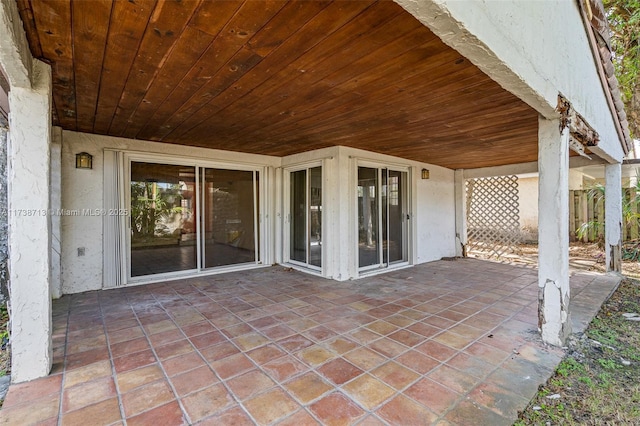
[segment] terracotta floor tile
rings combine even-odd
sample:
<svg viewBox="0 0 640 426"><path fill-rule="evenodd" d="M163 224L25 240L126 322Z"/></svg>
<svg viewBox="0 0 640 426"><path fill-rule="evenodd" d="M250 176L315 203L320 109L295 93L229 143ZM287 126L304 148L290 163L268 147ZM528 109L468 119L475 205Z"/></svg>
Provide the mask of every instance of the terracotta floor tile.
<svg viewBox="0 0 640 426"><path fill-rule="evenodd" d="M110 348L111 349L111 353L114 358L117 357L137 352L150 348L148 341L145 337L141 337L123 342L112 344Z"/></svg>
<svg viewBox="0 0 640 426"><path fill-rule="evenodd" d="M396 314L386 318L385 321L386 321L398 327L399 327L403 328L412 325L410 324L414 324L415 320L411 318L409 318L400 314Z"/></svg>
<svg viewBox="0 0 640 426"><path fill-rule="evenodd" d="M273 341L274 341L296 334L297 332L289 327L285 325L277 325L272 327L261 330L261 333Z"/></svg>
<svg viewBox="0 0 640 426"><path fill-rule="evenodd" d="M76 341L72 343L68 343L66 351L67 354L73 354L90 350L105 348L106 350L107 342L106 337L104 334L97 336L95 336Z"/></svg>
<svg viewBox="0 0 640 426"><path fill-rule="evenodd" d="M249 333L254 331L252 327L245 323L239 323L241 324L236 324L225 328L220 331L230 339Z"/></svg>
<svg viewBox="0 0 640 426"><path fill-rule="evenodd" d="M270 344L253 350L246 353L250 358L259 365L261 365L268 362L283 356L287 354L276 346L272 344Z"/></svg>
<svg viewBox="0 0 640 426"><path fill-rule="evenodd" d="M113 398L108 400L82 408L78 410L70 412L62 416L61 424L72 426L87 426L87 419L91 419L91 422L96 425L101 424L112 424L122 419L117 398Z"/></svg>
<svg viewBox="0 0 640 426"><path fill-rule="evenodd" d="M384 338L371 342L368 346L369 348L385 356L390 357L395 357L408 350L409 348L394 341L388 338Z"/></svg>
<svg viewBox="0 0 640 426"><path fill-rule="evenodd" d="M300 407L293 399L280 389L276 388L246 401L244 404L247 410L256 421L260 424L269 424L290 414Z"/></svg>
<svg viewBox="0 0 640 426"><path fill-rule="evenodd" d="M348 333L347 336L360 344L365 345L373 341L380 339L380 335L369 330L363 327L361 327Z"/></svg>
<svg viewBox="0 0 640 426"><path fill-rule="evenodd" d="M64 413L75 410L94 403L100 402L107 399L112 398L117 396L115 385L111 376L77 385L66 389L63 394L62 411Z"/></svg>
<svg viewBox="0 0 640 426"><path fill-rule="evenodd" d="M308 372L284 384L285 388L304 405L305 405L318 398L333 389L335 388L326 382L323 378L314 372Z"/></svg>
<svg viewBox="0 0 640 426"><path fill-rule="evenodd" d="M179 374L205 365L205 362L197 352L193 351L182 355L162 361L161 363L168 376L171 377Z"/></svg>
<svg viewBox="0 0 640 426"><path fill-rule="evenodd" d="M127 425L132 426L165 425L184 425L188 424L177 401L173 401L169 403L133 417L127 419Z"/></svg>
<svg viewBox="0 0 640 426"><path fill-rule="evenodd" d="M370 373L380 379L397 390L401 390L419 378L420 375L398 363L391 361L375 369Z"/></svg>
<svg viewBox="0 0 640 426"><path fill-rule="evenodd" d="M408 347L412 347L418 344L423 342L425 340L424 336L411 332L407 330L400 330L388 335L387 337Z"/></svg>
<svg viewBox="0 0 640 426"><path fill-rule="evenodd" d="M193 345L198 349L203 349L210 346L223 342L227 340L225 336L219 332L214 330L210 332L190 337L189 339Z"/></svg>
<svg viewBox="0 0 640 426"><path fill-rule="evenodd" d="M211 363L211 367L218 375L221 379L225 380L231 377L238 375L255 367L251 360L245 355L240 353Z"/></svg>
<svg viewBox="0 0 640 426"><path fill-rule="evenodd" d="M288 356L281 357L266 363L262 367L271 377L280 382L284 381L291 377L308 370L310 368L291 355L286 355Z"/></svg>
<svg viewBox="0 0 640 426"><path fill-rule="evenodd" d="M141 327L136 325L136 326L128 328L122 329L108 333L109 338L109 342L111 345L122 342L130 340L137 338L144 337L144 333Z"/></svg>
<svg viewBox="0 0 640 426"><path fill-rule="evenodd" d="M425 354L440 361L445 361L455 355L457 352L455 349L432 340L430 340L416 347L416 350Z"/></svg>
<svg viewBox="0 0 640 426"><path fill-rule="evenodd" d="M219 426L223 425L244 426L254 426L255 424L251 418L247 415L243 409L238 406L235 406L219 414L206 418L198 423L199 426Z"/></svg>
<svg viewBox="0 0 640 426"><path fill-rule="evenodd" d="M122 394L138 387L164 378L164 374L158 364L154 364L117 374L117 381L119 390Z"/></svg>
<svg viewBox="0 0 640 426"><path fill-rule="evenodd" d="M229 342L224 342L219 344L211 346L206 348L199 351L208 362L214 362L228 357L237 354L241 352L231 343Z"/></svg>
<svg viewBox="0 0 640 426"><path fill-rule="evenodd" d="M426 318L422 320L422 323L430 325L438 328L444 330L452 326L457 322L437 315L433 315Z"/></svg>
<svg viewBox="0 0 640 426"><path fill-rule="evenodd" d="M457 324L448 330L464 337L472 338L474 340L480 337L486 333L486 331L479 329L469 325L463 324Z"/></svg>
<svg viewBox="0 0 640 426"><path fill-rule="evenodd" d="M338 335L337 333L323 326L319 326L308 330L302 333L307 337L317 342L321 342L328 339L332 338Z"/></svg>
<svg viewBox="0 0 640 426"><path fill-rule="evenodd" d="M421 323L416 323L406 328L407 329L422 336L427 337L431 337L441 332L442 329L431 325L419 322Z"/></svg>
<svg viewBox="0 0 640 426"><path fill-rule="evenodd" d="M75 354L67 355L65 362L65 370L68 371L78 368L100 361L109 359L109 353L106 347L104 348L96 349Z"/></svg>
<svg viewBox="0 0 640 426"><path fill-rule="evenodd" d="M257 332L252 332L233 339L233 341L241 350L246 351L262 346L268 343L270 341L261 334Z"/></svg>
<svg viewBox="0 0 640 426"><path fill-rule="evenodd" d="M344 386L343 390L362 405L369 410L373 409L395 394L395 390L378 379L368 374L364 374Z"/></svg>
<svg viewBox="0 0 640 426"><path fill-rule="evenodd" d="M175 399L175 397L168 384L164 379L144 385L128 392L122 394L122 404L124 408L124 412L127 417L131 417L155 407L165 404Z"/></svg>
<svg viewBox="0 0 640 426"><path fill-rule="evenodd" d="M336 337L322 343L322 346L328 349L337 354L341 355L354 349L361 346L359 344L345 337Z"/></svg>
<svg viewBox="0 0 640 426"><path fill-rule="evenodd" d="M426 408L406 397L401 394L376 411L376 414L386 421L393 425L427 425L431 424L437 420L438 416ZM465 424L483 424L481 423L462 423Z"/></svg>
<svg viewBox="0 0 640 426"><path fill-rule="evenodd" d="M4 424L13 425L40 424L38 423L46 421L52 418L57 418L59 413L60 397L59 393L55 393L37 398L33 398L23 404L12 404L9 406L3 406L0 412L0 423Z"/></svg>
<svg viewBox="0 0 640 426"><path fill-rule="evenodd" d="M175 329L176 330L171 330L155 334L148 336L149 340L153 346L160 346L179 340L184 339L184 335L179 330Z"/></svg>
<svg viewBox="0 0 640 426"><path fill-rule="evenodd" d="M313 342L300 334L296 334L277 341L277 344L287 351L291 353L295 352L313 345Z"/></svg>
<svg viewBox="0 0 640 426"><path fill-rule="evenodd" d="M208 321L202 321L183 327L182 326L182 330L186 336L190 338L196 336L205 334L216 330Z"/></svg>
<svg viewBox="0 0 640 426"><path fill-rule="evenodd" d="M463 393L467 391L477 384L480 380L470 375L465 374L446 365L443 365L429 373L427 377L459 393Z"/></svg>
<svg viewBox="0 0 640 426"><path fill-rule="evenodd" d="M114 366L117 373L121 373L127 371L151 364L156 363L157 361L155 356L151 350L144 350L136 353L123 356L113 359Z"/></svg>
<svg viewBox="0 0 640 426"><path fill-rule="evenodd" d="M178 396L181 397L185 396L196 391L212 385L220 381L208 366L203 366L182 374L177 375L171 378L171 381Z"/></svg>
<svg viewBox="0 0 640 426"><path fill-rule="evenodd" d="M337 385L341 385L364 373L362 370L342 358L338 358L328 362L317 370L321 374L331 382Z"/></svg>
<svg viewBox="0 0 640 426"><path fill-rule="evenodd" d="M176 356L185 354L193 351L194 349L193 345L186 339L182 339L162 346L153 346L159 359L162 360L168 359Z"/></svg>
<svg viewBox="0 0 640 426"><path fill-rule="evenodd" d="M319 325L317 322L307 318L299 318L286 323L287 326L300 333L315 327Z"/></svg>
<svg viewBox="0 0 640 426"><path fill-rule="evenodd" d="M237 398L241 401L253 396L275 386L275 382L264 373L256 369L243 374L227 381L227 386Z"/></svg>
<svg viewBox="0 0 640 426"><path fill-rule="evenodd" d="M379 366L386 362L387 362L387 358L365 347L361 347L345 354L343 357L356 366L361 369L366 371Z"/></svg>
<svg viewBox="0 0 640 426"><path fill-rule="evenodd" d="M196 422L204 418L223 411L231 407L235 404L231 394L229 394L222 384L217 384L194 393L182 399L182 402L190 418L191 422Z"/></svg>
<svg viewBox="0 0 640 426"><path fill-rule="evenodd" d="M366 414L361 408L348 398L338 392L334 392L311 405L310 409L325 426L341 426L354 424Z"/></svg>
<svg viewBox="0 0 640 426"><path fill-rule="evenodd" d="M381 335L386 335L398 330L398 327L388 322L382 320L378 320L368 324L364 327Z"/></svg>
<svg viewBox="0 0 640 426"><path fill-rule="evenodd" d="M440 361L423 354L414 350L412 350L403 354L396 358L397 362L421 374L425 374L432 370L440 365Z"/></svg>
<svg viewBox="0 0 640 426"><path fill-rule="evenodd" d="M110 361L105 360L94 363L69 371L65 373L64 387L67 388L83 383L97 379L112 376L112 370Z"/></svg>
<svg viewBox="0 0 640 426"><path fill-rule="evenodd" d="M307 364L313 367L320 365L331 359L335 358L337 356L335 354L329 351L318 345L314 345L302 350L296 354L296 357Z"/></svg>
<svg viewBox="0 0 640 426"><path fill-rule="evenodd" d="M279 320L271 316L267 316L249 322L248 324L252 327L259 330L273 326L279 323Z"/></svg>
<svg viewBox="0 0 640 426"><path fill-rule="evenodd" d="M55 375L27 382L11 385L3 403L3 408L8 408L24 404L52 394L59 394L61 389L62 375Z"/></svg>
<svg viewBox="0 0 640 426"><path fill-rule="evenodd" d="M406 390L403 394L422 404L431 410L438 414L442 414L452 406L460 397L460 395L453 391L427 378L423 378Z"/></svg>
<svg viewBox="0 0 640 426"><path fill-rule="evenodd" d="M473 342L474 338L465 337L449 331L446 331L434 337L433 340L458 350L462 349L468 345Z"/></svg>
<svg viewBox="0 0 640 426"><path fill-rule="evenodd" d="M278 426L307 426L320 425L308 412L302 409L289 416L277 423Z"/></svg>
<svg viewBox="0 0 640 426"><path fill-rule="evenodd" d="M348 318L340 318L324 323L325 327L339 334L345 333L355 328L359 327L359 324L353 321L351 318L347 317Z"/></svg>
<svg viewBox="0 0 640 426"><path fill-rule="evenodd" d="M151 335L159 333L177 329L178 328L175 323L171 319L164 320L150 323L151 324L144 325L144 329L146 330L147 334Z"/></svg>

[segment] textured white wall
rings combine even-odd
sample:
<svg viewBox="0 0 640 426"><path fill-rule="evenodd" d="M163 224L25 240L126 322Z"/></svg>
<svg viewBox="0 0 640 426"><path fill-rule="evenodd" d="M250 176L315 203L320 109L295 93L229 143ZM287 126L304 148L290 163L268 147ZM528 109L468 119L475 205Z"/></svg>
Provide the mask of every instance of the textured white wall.
<svg viewBox="0 0 640 426"><path fill-rule="evenodd" d="M611 161L621 162L623 152L597 71L577 2L572 0L556 0L534 1L512 0L495 1L487 0L394 0L427 26L447 44L457 50L502 86L517 96L547 118L555 118L558 93L562 93L579 113L599 132L602 141L593 151Z"/></svg>
<svg viewBox="0 0 640 426"><path fill-rule="evenodd" d="M124 139L64 131L62 148L62 207L69 210L98 209L103 208L103 152L104 148L140 151L217 160L245 162L275 167L284 167L314 161L323 161L325 195L324 204L324 228L325 260L324 277L346 280L357 276L357 255L354 242L356 237L355 190L349 183L353 181L356 165L355 158L386 164L401 165L412 169L411 189L413 193L413 263L421 263L455 255L455 221L453 171L440 167L345 147L329 148L282 158L211 150L151 142ZM62 216L62 243L63 293L67 294L102 288L102 218L98 216ZM276 224L276 238L267 242L270 250L280 254L282 250L282 239L277 233L283 230L284 208L282 201L282 189L273 188L268 191L281 197L270 204ZM75 169L75 154L85 151L93 155L93 170ZM419 174L423 167L430 169L430 180L421 180ZM78 257L76 250L83 247L86 255Z"/></svg>

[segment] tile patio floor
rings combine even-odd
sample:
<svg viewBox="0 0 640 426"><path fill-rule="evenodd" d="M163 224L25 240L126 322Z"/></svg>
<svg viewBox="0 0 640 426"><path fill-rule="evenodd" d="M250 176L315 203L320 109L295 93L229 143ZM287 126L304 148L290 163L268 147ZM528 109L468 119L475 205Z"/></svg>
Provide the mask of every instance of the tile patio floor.
<svg viewBox="0 0 640 426"><path fill-rule="evenodd" d="M429 424L490 425L511 424L563 356L562 350L542 346L536 330L537 293L536 270L471 259L435 262L347 283L334 282L278 267L157 284L66 296L54 302L54 368L50 377L11 386L0 414L2 424L91 424L164 425L183 424L374 425L414 425ZM615 278L596 274L583 274L572 277L574 324L584 327L619 281Z"/></svg>

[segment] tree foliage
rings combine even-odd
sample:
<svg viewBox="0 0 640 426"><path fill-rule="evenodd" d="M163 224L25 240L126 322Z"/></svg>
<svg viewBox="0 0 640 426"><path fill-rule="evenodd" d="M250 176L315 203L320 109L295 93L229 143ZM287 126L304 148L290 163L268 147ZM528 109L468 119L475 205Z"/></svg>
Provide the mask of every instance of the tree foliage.
<svg viewBox="0 0 640 426"><path fill-rule="evenodd" d="M612 34L611 41L613 53L613 60L617 77L628 117L630 131L634 138L640 137L640 0L603 0Z"/></svg>

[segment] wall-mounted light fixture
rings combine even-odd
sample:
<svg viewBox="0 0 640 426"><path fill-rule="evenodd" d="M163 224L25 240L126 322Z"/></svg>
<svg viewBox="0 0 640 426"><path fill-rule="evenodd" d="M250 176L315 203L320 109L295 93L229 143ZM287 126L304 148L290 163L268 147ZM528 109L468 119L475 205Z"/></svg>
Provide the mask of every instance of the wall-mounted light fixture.
<svg viewBox="0 0 640 426"><path fill-rule="evenodd" d="M424 179L428 179L430 178L430 174L428 169L422 169L421 174L421 178Z"/></svg>
<svg viewBox="0 0 640 426"><path fill-rule="evenodd" d="M82 152L77 154L76 155L76 168L83 169L92 169L92 156L86 152Z"/></svg>

